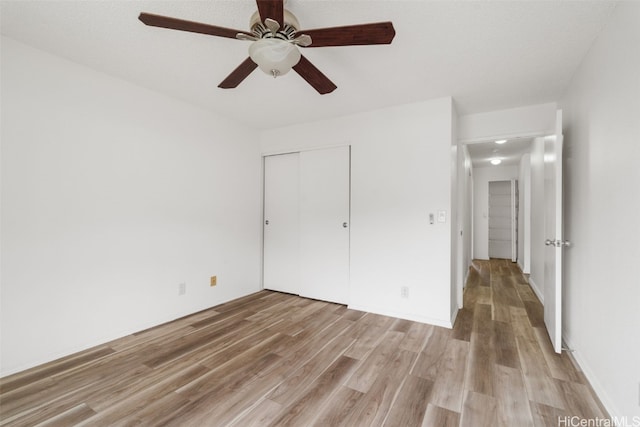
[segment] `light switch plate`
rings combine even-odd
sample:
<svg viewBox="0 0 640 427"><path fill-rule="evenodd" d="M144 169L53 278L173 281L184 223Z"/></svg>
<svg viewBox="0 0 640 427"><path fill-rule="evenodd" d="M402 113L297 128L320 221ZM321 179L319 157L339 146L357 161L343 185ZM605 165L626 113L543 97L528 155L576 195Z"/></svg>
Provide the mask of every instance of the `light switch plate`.
<svg viewBox="0 0 640 427"><path fill-rule="evenodd" d="M441 223L445 223L446 221L446 212L447 211L442 210L438 211L438 222Z"/></svg>

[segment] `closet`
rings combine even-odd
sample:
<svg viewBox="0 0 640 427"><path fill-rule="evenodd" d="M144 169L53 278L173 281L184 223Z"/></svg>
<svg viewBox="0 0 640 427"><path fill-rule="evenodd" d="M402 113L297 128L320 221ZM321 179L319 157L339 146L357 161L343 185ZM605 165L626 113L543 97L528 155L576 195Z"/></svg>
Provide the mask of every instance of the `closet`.
<svg viewBox="0 0 640 427"><path fill-rule="evenodd" d="M264 225L263 284L264 288L342 304L348 304L349 264L350 173L350 147L345 146L269 156L264 157Z"/></svg>

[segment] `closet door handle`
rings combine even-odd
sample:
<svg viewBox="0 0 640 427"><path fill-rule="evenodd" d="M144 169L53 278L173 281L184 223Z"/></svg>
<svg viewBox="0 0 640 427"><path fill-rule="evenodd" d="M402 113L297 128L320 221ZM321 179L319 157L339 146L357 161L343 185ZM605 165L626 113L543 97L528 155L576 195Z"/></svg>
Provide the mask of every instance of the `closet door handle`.
<svg viewBox="0 0 640 427"><path fill-rule="evenodd" d="M266 220L265 223L265 225L269 225L269 220Z"/></svg>
<svg viewBox="0 0 640 427"><path fill-rule="evenodd" d="M348 227L348 223L347 222L343 222L342 226L344 227L342 228L347 228Z"/></svg>

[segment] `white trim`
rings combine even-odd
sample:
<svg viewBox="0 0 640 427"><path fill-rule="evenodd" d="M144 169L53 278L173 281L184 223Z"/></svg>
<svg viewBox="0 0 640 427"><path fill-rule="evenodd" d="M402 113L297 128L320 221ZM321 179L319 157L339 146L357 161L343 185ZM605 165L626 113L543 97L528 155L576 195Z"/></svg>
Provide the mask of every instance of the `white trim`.
<svg viewBox="0 0 640 427"><path fill-rule="evenodd" d="M530 276L529 279L529 283L534 292L542 304L544 305L544 296L542 292L534 281Z"/></svg>
<svg viewBox="0 0 640 427"><path fill-rule="evenodd" d="M464 287L463 290L466 289L466 284L468 280L470 272L471 265L468 265L466 269L463 282L464 283ZM462 308L461 306L460 308Z"/></svg>
<svg viewBox="0 0 640 427"><path fill-rule="evenodd" d="M349 309L357 310L382 315L403 319L447 328L452 329L453 322L450 320L435 319L422 316L403 313L382 309L375 307L353 304L348 304ZM454 315L457 314L457 309Z"/></svg>
<svg viewBox="0 0 640 427"><path fill-rule="evenodd" d="M334 148L348 146L350 147L352 145L350 141L345 141L345 142L333 144L313 146L309 147L292 147L279 149L275 150L265 151L261 151L261 157L265 157L269 156L286 154L295 153L306 151L312 151L317 150Z"/></svg>
<svg viewBox="0 0 640 427"><path fill-rule="evenodd" d="M452 328L455 323L456 318L459 311L462 307L456 307L455 311L452 314L450 324L451 322Z"/></svg>
<svg viewBox="0 0 640 427"><path fill-rule="evenodd" d="M518 211L516 208L516 204L520 201L516 198L517 188L517 179L513 178L510 181L510 182L511 224L511 261L516 263L518 252L518 231L517 227L518 221ZM521 168L518 164L518 170Z"/></svg>
<svg viewBox="0 0 640 427"><path fill-rule="evenodd" d="M618 411L612 400L608 395L585 359L582 357L580 352L574 348L567 336L566 331L563 331L563 337L564 347L572 350L572 352L568 353L569 357L574 363L578 369L582 371L594 392L608 413L608 417L616 417L621 420L624 416Z"/></svg>
<svg viewBox="0 0 640 427"><path fill-rule="evenodd" d="M477 137L464 139L460 139L458 143L465 144L472 144L489 142L497 140L503 139L532 138L544 136L555 133L555 128L553 128L549 130L545 130L526 132L516 132L499 134L487 136Z"/></svg>

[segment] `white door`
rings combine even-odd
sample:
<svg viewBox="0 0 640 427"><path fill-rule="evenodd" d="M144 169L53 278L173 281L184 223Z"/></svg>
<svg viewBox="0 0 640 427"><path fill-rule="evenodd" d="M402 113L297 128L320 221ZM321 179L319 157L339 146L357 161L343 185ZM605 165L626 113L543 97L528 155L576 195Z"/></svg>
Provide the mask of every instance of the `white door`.
<svg viewBox="0 0 640 427"><path fill-rule="evenodd" d="M513 234L512 207L513 198L511 181L490 181L489 186L489 258L512 259Z"/></svg>
<svg viewBox="0 0 640 427"><path fill-rule="evenodd" d="M300 295L311 298L346 304L348 303L349 267L349 245L350 169L350 147L335 148L300 152L300 159L300 262L301 268Z"/></svg>
<svg viewBox="0 0 640 427"><path fill-rule="evenodd" d="M280 155L264 157L264 232L263 269L263 288L290 293L299 294L300 274L299 265L299 153Z"/></svg>
<svg viewBox="0 0 640 427"><path fill-rule="evenodd" d="M544 175L545 215L545 237L544 286L544 321L554 348L557 353L561 353L562 345L561 333L562 329L562 263L563 247L569 243L563 240L562 223L562 149L563 145L562 124L562 111L558 109L556 123L556 134L544 139Z"/></svg>

